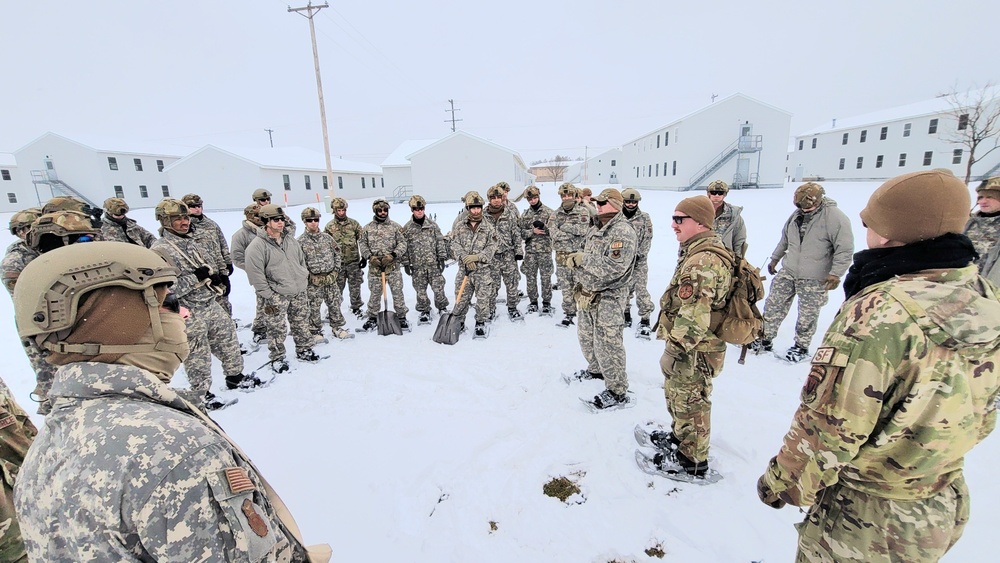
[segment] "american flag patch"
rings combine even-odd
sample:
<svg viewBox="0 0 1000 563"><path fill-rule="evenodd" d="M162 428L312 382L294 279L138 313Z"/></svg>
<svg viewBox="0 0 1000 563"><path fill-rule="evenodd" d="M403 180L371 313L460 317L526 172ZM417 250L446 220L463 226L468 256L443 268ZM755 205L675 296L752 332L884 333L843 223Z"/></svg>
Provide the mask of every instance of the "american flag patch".
<svg viewBox="0 0 1000 563"><path fill-rule="evenodd" d="M612 249L622 249L624 245L622 241L613 241L610 247Z"/></svg>
<svg viewBox="0 0 1000 563"><path fill-rule="evenodd" d="M16 420L14 416L9 414L0 418L0 429L5 428L14 424Z"/></svg>
<svg viewBox="0 0 1000 563"><path fill-rule="evenodd" d="M245 469L238 467L225 469L225 475L231 492L235 494L257 490L254 484L250 479Z"/></svg>

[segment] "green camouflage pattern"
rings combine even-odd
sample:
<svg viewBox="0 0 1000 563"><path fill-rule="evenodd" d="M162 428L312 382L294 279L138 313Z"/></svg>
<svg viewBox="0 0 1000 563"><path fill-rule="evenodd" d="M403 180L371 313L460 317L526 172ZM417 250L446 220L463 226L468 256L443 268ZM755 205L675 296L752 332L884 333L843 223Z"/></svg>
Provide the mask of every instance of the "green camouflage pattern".
<svg viewBox="0 0 1000 563"><path fill-rule="evenodd" d="M341 309L343 293L337 290L336 280L342 267L342 260L340 248L329 234L321 231L312 234L307 228L297 239L304 255L306 266L310 274L307 294L309 301L310 322L311 332L320 333L322 328L321 306L326 303L328 319L331 327L336 329L344 326L345 322Z"/></svg>
<svg viewBox="0 0 1000 563"><path fill-rule="evenodd" d="M521 217L521 225L522 235L525 241L525 254L521 267L521 271L526 277L527 294L530 303L538 305L539 295L539 285L541 289L541 298L543 303L548 304L552 301L552 276L554 272L552 245L551 238L547 230L543 235L534 232L534 221L540 221L543 225L547 225L553 213L552 209L539 202L536 207L529 206L523 213Z"/></svg>
<svg viewBox="0 0 1000 563"><path fill-rule="evenodd" d="M490 265L498 244L495 229L489 221L481 220L474 230L467 220L457 225L449 235L451 239L451 251L458 264L455 286L457 290L465 276L469 277L466 287L456 304L454 315L464 323L472 297L476 296L476 322L487 322L491 308L489 296L492 295ZM474 270L462 263L464 257L474 254L480 258Z"/></svg>
<svg viewBox="0 0 1000 563"><path fill-rule="evenodd" d="M0 480L0 561L11 562L27 562L27 556L14 505L14 487L18 480L18 473L31 444L38 432L26 413L14 399L13 394L0 378L0 466L3 476Z"/></svg>
<svg viewBox="0 0 1000 563"><path fill-rule="evenodd" d="M0 263L0 272L2 272L4 286L12 296L16 282L24 268L29 262L40 255L38 251L30 247L23 240L18 240L13 243L7 248L3 259Z"/></svg>
<svg viewBox="0 0 1000 563"><path fill-rule="evenodd" d="M358 242L362 228L358 222L346 216L342 219L335 217L324 228L324 232L331 235L340 247L342 258L342 265L337 280L338 289L343 295L344 287L348 287L350 306L352 310L360 310L363 305L361 294L361 287L364 280L363 272L360 266L360 255L358 249ZM347 201L336 197L333 209L337 209L341 203L346 210Z"/></svg>
<svg viewBox="0 0 1000 563"><path fill-rule="evenodd" d="M410 267L411 284L416 294L416 310L420 312L431 312L431 303L427 293L428 286L430 286L434 295L434 307L439 310L447 309L450 303L445 292L445 279L443 275L444 264L447 259L448 248L444 237L436 222L425 214L423 222L419 223L412 219L403 226L403 232L407 245L407 251L404 257L404 264Z"/></svg>
<svg viewBox="0 0 1000 563"><path fill-rule="evenodd" d="M572 290L577 285L576 272L571 268L566 267L564 260L568 254L583 250L584 239L591 227L591 216L585 205L580 203L574 203L572 207L568 210L562 205L553 212L547 224L547 228L551 239L555 257L557 283L561 290L562 302L562 310L565 315L571 316L576 314L576 306Z"/></svg>
<svg viewBox="0 0 1000 563"><path fill-rule="evenodd" d="M401 260L405 257L407 250L406 239L399 224L389 219L382 221L374 219L362 229L358 245L361 257L369 262L368 288L369 297L366 315L370 318L375 318L382 307L383 287L382 289L381 273L386 273L386 285L391 293L393 308L398 318L404 318L408 312L403 287ZM370 262L371 257L396 256L389 265L378 267Z"/></svg>
<svg viewBox="0 0 1000 563"><path fill-rule="evenodd" d="M1000 239L1000 215L992 216L985 216L980 212L976 212L971 216L964 229L964 233L972 242L979 256L976 263L980 265L980 271L982 271L982 265L990 250Z"/></svg>

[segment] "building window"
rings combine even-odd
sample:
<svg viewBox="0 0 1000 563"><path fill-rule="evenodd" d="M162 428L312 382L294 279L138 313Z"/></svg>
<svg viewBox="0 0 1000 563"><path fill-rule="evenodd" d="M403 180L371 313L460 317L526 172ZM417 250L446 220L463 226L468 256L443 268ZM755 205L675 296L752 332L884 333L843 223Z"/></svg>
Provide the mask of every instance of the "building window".
<svg viewBox="0 0 1000 563"><path fill-rule="evenodd" d="M143 198L148 198L148 195L147 186L143 185L139 185L139 189L140 197Z"/></svg>
<svg viewBox="0 0 1000 563"><path fill-rule="evenodd" d="M880 133L880 140L884 140L887 138L888 128L887 126L881 128Z"/></svg>
<svg viewBox="0 0 1000 563"><path fill-rule="evenodd" d="M658 162L655 166L655 174L658 178L660 170L660 166ZM666 171L664 168L664 172Z"/></svg>
<svg viewBox="0 0 1000 563"><path fill-rule="evenodd" d="M362 189L365 189L366 187L366 182L364 177L361 177L361 185Z"/></svg>
<svg viewBox="0 0 1000 563"><path fill-rule="evenodd" d="M799 151L803 150L804 140L799 140L798 149Z"/></svg>
<svg viewBox="0 0 1000 563"><path fill-rule="evenodd" d="M328 190L329 188L328 182L328 178L325 174L322 177L323 190Z"/></svg>
<svg viewBox="0 0 1000 563"><path fill-rule="evenodd" d="M9 181L11 180L11 176L10 171L6 169L2 169L1 171L0 169L0 178L5 181Z"/></svg>
<svg viewBox="0 0 1000 563"><path fill-rule="evenodd" d="M845 163L846 159L844 158L840 158L839 161L838 169L840 170L844 170L845 168Z"/></svg>
<svg viewBox="0 0 1000 563"><path fill-rule="evenodd" d="M903 137L909 137L911 133L911 123L906 123L905 125L904 123L903 133Z"/></svg>
<svg viewBox="0 0 1000 563"><path fill-rule="evenodd" d="M932 159L933 151L925 151L923 161L923 165L926 166L930 166L932 161Z"/></svg>
<svg viewBox="0 0 1000 563"><path fill-rule="evenodd" d="M963 149L954 149L953 152L953 164L961 164L963 153Z"/></svg>
<svg viewBox="0 0 1000 563"><path fill-rule="evenodd" d="M158 172L162 172L164 167L164 163L163 160L157 159L156 162Z"/></svg>
<svg viewBox="0 0 1000 563"><path fill-rule="evenodd" d="M862 169L863 165L863 157L858 157L857 160L856 168L858 169Z"/></svg>
<svg viewBox="0 0 1000 563"><path fill-rule="evenodd" d="M166 185L161 185L161 189L163 197L170 197L169 187Z"/></svg>
<svg viewBox="0 0 1000 563"><path fill-rule="evenodd" d="M967 129L969 120L969 114L961 114L959 117L957 130L963 130Z"/></svg>
<svg viewBox="0 0 1000 563"><path fill-rule="evenodd" d="M935 119L931 119L929 123L928 134L935 134L937 133L938 123L938 118L933 118Z"/></svg>
<svg viewBox="0 0 1000 563"><path fill-rule="evenodd" d="M305 187L306 190L311 190L311 180L310 175L304 175L304 179Z"/></svg>
<svg viewBox="0 0 1000 563"><path fill-rule="evenodd" d="M647 175L648 177L652 177L652 167L651 163L648 167Z"/></svg>
<svg viewBox="0 0 1000 563"><path fill-rule="evenodd" d="M114 171L118 170L118 166L117 162L116 157L108 157L108 161L110 170L114 170Z"/></svg>
<svg viewBox="0 0 1000 563"><path fill-rule="evenodd" d="M842 137L842 145L844 145L848 144L849 134L850 133L844 133Z"/></svg>
<svg viewBox="0 0 1000 563"><path fill-rule="evenodd" d="M115 185L117 186L114 186L115 197L120 198L124 198L123 187L119 185Z"/></svg>
<svg viewBox="0 0 1000 563"><path fill-rule="evenodd" d="M338 176L338 189L342 190L344 189L343 178L342 176Z"/></svg>
<svg viewBox="0 0 1000 563"><path fill-rule="evenodd" d="M12 204L16 204L17 202L17 198L15 193L9 192L7 193L8 201L8 202Z"/></svg>
<svg viewBox="0 0 1000 563"><path fill-rule="evenodd" d="M611 167L615 167L616 165L616 161L617 160L613 159L611 161Z"/></svg>
<svg viewBox="0 0 1000 563"><path fill-rule="evenodd" d="M664 135L664 146L668 146L669 144L669 132L665 132ZM612 166L614 165L613 163Z"/></svg>
<svg viewBox="0 0 1000 563"><path fill-rule="evenodd" d="M656 148L660 148L660 141L661 137L658 133L656 140Z"/></svg>
<svg viewBox="0 0 1000 563"><path fill-rule="evenodd" d="M811 148L814 149L817 147L817 138L814 138L812 139Z"/></svg>
<svg viewBox="0 0 1000 563"><path fill-rule="evenodd" d="M677 162L676 160L672 162L672 175L676 176L677 172Z"/></svg>
<svg viewBox="0 0 1000 563"><path fill-rule="evenodd" d="M376 186L375 178L373 176L371 179L371 183L373 190Z"/></svg>
<svg viewBox="0 0 1000 563"><path fill-rule="evenodd" d="M384 177L380 178L380 183L382 188L384 188Z"/></svg>
<svg viewBox="0 0 1000 563"><path fill-rule="evenodd" d="M902 153L899 155L898 166L901 167L905 166L906 162L906 157L907 157L906 153Z"/></svg>
<svg viewBox="0 0 1000 563"><path fill-rule="evenodd" d="M883 155L878 155L876 159L876 163L875 167L877 168L881 168L883 164L883 159L884 161Z"/></svg>
<svg viewBox="0 0 1000 563"><path fill-rule="evenodd" d="M133 159L135 170L140 172L144 170L142 164L141 159L137 158Z"/></svg>
<svg viewBox="0 0 1000 563"><path fill-rule="evenodd" d="M291 190L290 177L289 175L285 174L281 177L283 177L283 183L284 189L285 191L289 191Z"/></svg>
<svg viewBox="0 0 1000 563"><path fill-rule="evenodd" d="M867 130L862 130L860 133L860 140L859 138L860 143L862 143L866 142L867 134Z"/></svg>

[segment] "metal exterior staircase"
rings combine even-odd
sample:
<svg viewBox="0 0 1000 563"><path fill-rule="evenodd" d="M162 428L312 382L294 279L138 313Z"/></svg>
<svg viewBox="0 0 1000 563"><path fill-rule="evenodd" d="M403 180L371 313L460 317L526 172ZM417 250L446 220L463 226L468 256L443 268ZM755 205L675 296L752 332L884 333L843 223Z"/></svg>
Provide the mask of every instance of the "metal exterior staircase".
<svg viewBox="0 0 1000 563"><path fill-rule="evenodd" d="M94 202L62 180L52 177L53 175L41 170L33 170L30 172L33 184L45 184L50 186L52 197L71 196L83 200L92 207L100 209L103 205Z"/></svg>
<svg viewBox="0 0 1000 563"><path fill-rule="evenodd" d="M394 190L392 198L394 203L402 203L407 202L413 193L413 185L399 185Z"/></svg>
<svg viewBox="0 0 1000 563"><path fill-rule="evenodd" d="M762 150L762 135L746 135L740 137L728 146L721 152L710 160L706 165L692 176L689 184L686 190L693 190L698 188L700 184L712 174L718 170L738 154L754 153Z"/></svg>

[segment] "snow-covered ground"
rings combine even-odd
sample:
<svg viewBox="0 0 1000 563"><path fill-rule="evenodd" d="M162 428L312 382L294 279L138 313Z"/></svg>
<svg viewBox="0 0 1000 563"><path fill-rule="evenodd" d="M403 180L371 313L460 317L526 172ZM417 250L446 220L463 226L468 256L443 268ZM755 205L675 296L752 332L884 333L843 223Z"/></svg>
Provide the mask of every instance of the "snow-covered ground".
<svg viewBox="0 0 1000 563"><path fill-rule="evenodd" d="M335 561L478 562L547 561L655 561L644 550L660 545L666 562L787 562L794 558L799 508L772 509L757 501L755 483L789 426L807 370L806 365L788 366L769 356L749 357L745 365L737 365L738 351L732 347L722 374L715 380L711 455L724 480L711 486L688 485L640 473L634 462L633 425L650 420L668 423L658 362L663 342L638 340L626 329L629 382L638 406L611 413L592 414L577 400L600 392L601 381L565 385L559 375L585 367L574 332L554 327L559 318L529 315L522 326L498 318L488 339L474 341L468 333L453 347L431 341L436 321L402 336L359 335L355 340L318 345L316 351L332 357L316 365L296 363L269 388L239 396L239 404L213 415L252 457L291 508L308 542L332 543ZM994 477L1000 457L1000 441L992 436L967 456L967 477L972 493L972 518L964 537L944 560L953 563L997 560L989 535L1000 516L1000 485ZM764 265L779 237L779 228L792 210L793 184L778 190L732 192L727 201L743 206L749 234L749 259ZM645 191L640 207L653 215L655 233L651 255L649 288L656 301L672 275L678 244L668 224L676 202L690 194ZM2 375L26 410L35 410L28 397L34 378L15 335L10 299L0 299L0 314L7 318L0 350L9 362ZM858 213L876 184L830 184L826 189L852 220L858 250L865 242ZM542 494L543 484L560 475L576 480L583 492L568 505ZM235 316L248 321L253 315L254 296L241 271L233 275ZM814 349L844 296L839 288L822 314ZM459 208L457 202L427 208L447 229ZM794 307L774 344L782 351L793 344ZM364 224L371 220L370 200L350 201L349 214ZM239 227L241 214L208 212L230 234ZM394 204L389 215L402 225L410 216L406 204ZM267 362L265 346L246 359L248 371ZM551 207L558 203L554 185L544 185L541 200ZM152 209L130 214L153 231ZM410 321L415 326L414 295L406 280ZM449 292L454 297L454 265L446 271ZM359 327L362 321L349 319L348 328ZM216 360L216 386L223 380ZM211 192L200 192L211 208ZM0 244L12 242L8 231Z"/></svg>

